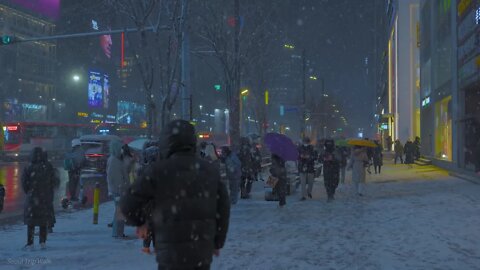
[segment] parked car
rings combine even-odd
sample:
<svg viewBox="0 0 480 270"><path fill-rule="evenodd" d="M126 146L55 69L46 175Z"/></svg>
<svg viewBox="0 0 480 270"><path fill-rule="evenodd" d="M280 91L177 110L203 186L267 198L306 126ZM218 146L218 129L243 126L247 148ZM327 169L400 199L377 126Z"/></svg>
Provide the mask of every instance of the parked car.
<svg viewBox="0 0 480 270"><path fill-rule="evenodd" d="M113 135L85 135L80 137L81 144L85 152L86 162L84 166L81 171L81 178L100 177L104 177L106 172L107 161L109 156L109 145L112 140L117 140L121 141L120 137Z"/></svg>

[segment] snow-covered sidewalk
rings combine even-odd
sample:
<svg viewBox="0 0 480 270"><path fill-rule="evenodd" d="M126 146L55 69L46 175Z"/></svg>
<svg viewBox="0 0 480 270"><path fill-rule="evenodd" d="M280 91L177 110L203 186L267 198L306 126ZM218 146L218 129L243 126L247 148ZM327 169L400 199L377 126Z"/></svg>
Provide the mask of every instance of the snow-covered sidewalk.
<svg viewBox="0 0 480 270"><path fill-rule="evenodd" d="M276 202L263 201L263 182L256 182L254 194L250 200L243 200L232 208L231 225L226 245L219 258L215 259L212 269L400 269L480 269L480 186L449 177L443 172L430 168L415 167L407 172L407 167L387 165L383 175L371 177L366 196L360 198L353 195L348 187L340 191L335 202L327 204L322 181L316 182L313 200L300 202L297 194L287 197L287 207L279 209ZM47 240L48 250L20 251L26 240L26 227L18 225L1 228L0 236L0 269L156 269L154 256L141 254L141 240L112 240L110 229L105 225L111 220L113 205L108 203L101 206L99 225L92 225L92 215L90 210L58 216L54 233ZM128 228L127 234L134 236L134 228Z"/></svg>

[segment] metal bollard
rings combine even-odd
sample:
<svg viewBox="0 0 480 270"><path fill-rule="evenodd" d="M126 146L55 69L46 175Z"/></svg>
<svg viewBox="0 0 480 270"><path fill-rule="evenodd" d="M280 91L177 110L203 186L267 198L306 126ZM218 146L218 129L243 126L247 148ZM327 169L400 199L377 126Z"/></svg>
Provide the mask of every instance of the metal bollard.
<svg viewBox="0 0 480 270"><path fill-rule="evenodd" d="M98 180L95 185L94 193L93 198L93 224L98 224L99 203L100 195L100 188Z"/></svg>

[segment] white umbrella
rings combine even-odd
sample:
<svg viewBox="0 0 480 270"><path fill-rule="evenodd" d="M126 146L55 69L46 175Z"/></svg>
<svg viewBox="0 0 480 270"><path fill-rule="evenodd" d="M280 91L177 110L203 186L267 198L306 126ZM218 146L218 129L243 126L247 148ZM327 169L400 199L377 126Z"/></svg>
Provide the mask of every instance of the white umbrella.
<svg viewBox="0 0 480 270"><path fill-rule="evenodd" d="M129 147L135 150L143 150L145 144L151 140L144 138L141 139L138 139L133 141L128 144Z"/></svg>

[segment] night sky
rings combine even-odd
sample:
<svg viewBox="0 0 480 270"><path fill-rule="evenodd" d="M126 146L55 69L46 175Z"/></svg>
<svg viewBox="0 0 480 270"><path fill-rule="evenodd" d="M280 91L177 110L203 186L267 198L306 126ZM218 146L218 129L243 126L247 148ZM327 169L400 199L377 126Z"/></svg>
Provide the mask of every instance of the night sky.
<svg viewBox="0 0 480 270"><path fill-rule="evenodd" d="M377 16L385 16L381 2L373 0L291 0L284 14L285 19L288 20L287 38L300 46L306 48L308 58L312 63L313 73L325 78L327 93L333 94L336 98L342 101L344 106L347 110L345 114L353 126L367 128L372 121L375 95L373 80L375 32L375 12L374 5L377 5ZM369 75L366 74L365 58L369 57ZM378 38L386 39L377 30Z"/></svg>

